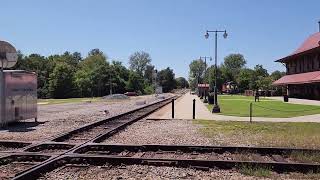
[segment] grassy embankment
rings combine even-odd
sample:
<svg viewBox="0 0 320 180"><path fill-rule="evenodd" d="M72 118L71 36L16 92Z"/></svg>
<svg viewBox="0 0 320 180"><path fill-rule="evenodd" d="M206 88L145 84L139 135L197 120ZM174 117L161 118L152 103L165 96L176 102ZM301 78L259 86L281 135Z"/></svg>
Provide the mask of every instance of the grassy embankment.
<svg viewBox="0 0 320 180"><path fill-rule="evenodd" d="M195 120L192 122L200 127L199 131L204 136L211 139L217 143L217 145L240 146L258 146L271 147L269 146L278 147L303 148L320 149L320 123L306 123L302 122L286 123L264 122L252 122L254 123L246 122L224 121L200 120ZM240 173L247 175L262 177L269 177L277 179L277 176L267 168L249 167L246 166L238 168ZM317 153L313 154L302 152L293 152L287 155L293 160L296 160L300 162L315 162L320 163L320 154ZM293 176L303 179L316 179L320 178L320 174L309 173L304 175L299 173Z"/></svg>
<svg viewBox="0 0 320 180"><path fill-rule="evenodd" d="M89 102L89 101L94 102L96 102L101 100L101 98L71 98L67 99L38 99L38 104L43 105L55 104L72 103Z"/></svg>
<svg viewBox="0 0 320 180"><path fill-rule="evenodd" d="M237 144L241 145L258 146L271 146L288 147L309 148L313 148L320 149L320 123L289 122L288 123L282 122L277 123L273 122L252 122L254 123L246 122L224 121L200 120L195 120L194 123L200 126L200 132L205 136L213 139L217 139L224 145L233 145Z"/></svg>
<svg viewBox="0 0 320 180"><path fill-rule="evenodd" d="M320 114L320 106L308 105L285 103L281 101L275 100L270 99L262 97L260 98L260 102L254 102L254 97L250 97L234 95L234 96L227 95L223 95L218 98L221 109L221 115L227 115L244 117L248 117L249 115L250 103L253 103L253 117L266 117L279 118L294 117L308 115L316 114ZM208 109L210 110L212 109L212 105L207 105Z"/></svg>

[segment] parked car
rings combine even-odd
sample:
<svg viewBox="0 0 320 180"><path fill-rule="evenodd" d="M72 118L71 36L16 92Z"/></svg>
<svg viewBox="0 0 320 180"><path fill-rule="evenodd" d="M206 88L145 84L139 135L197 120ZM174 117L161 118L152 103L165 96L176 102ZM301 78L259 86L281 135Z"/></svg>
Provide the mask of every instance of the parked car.
<svg viewBox="0 0 320 180"><path fill-rule="evenodd" d="M137 93L135 92L127 92L123 94L126 94L124 95L131 96L137 96Z"/></svg>

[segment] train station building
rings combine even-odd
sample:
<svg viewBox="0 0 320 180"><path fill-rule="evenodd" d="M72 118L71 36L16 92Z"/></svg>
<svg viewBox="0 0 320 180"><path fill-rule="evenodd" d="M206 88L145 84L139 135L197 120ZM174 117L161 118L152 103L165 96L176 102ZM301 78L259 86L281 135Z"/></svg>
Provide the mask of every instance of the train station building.
<svg viewBox="0 0 320 180"><path fill-rule="evenodd" d="M281 78L273 83L272 85L285 87L287 91L287 95L290 97L308 99L313 99L320 100L320 32L314 34L307 38L299 48L291 54L287 56L275 61L284 64L286 68L286 75Z"/></svg>

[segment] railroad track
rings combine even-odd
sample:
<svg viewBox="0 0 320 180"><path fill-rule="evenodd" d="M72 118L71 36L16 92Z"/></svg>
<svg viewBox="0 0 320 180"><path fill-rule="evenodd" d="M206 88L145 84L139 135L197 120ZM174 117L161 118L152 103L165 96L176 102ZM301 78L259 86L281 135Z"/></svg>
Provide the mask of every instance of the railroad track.
<svg viewBox="0 0 320 180"><path fill-rule="evenodd" d="M59 167L65 167L79 169L86 169L91 166L100 166L102 167L111 165L121 167L134 164L160 166L169 166L191 168L202 170L209 170L210 168L231 169L244 167L265 168L279 173L288 172L297 172L306 173L313 172L315 173L320 172L320 159L315 159L315 161L310 161L307 157L319 155L320 150L306 149L279 148L261 147L205 146L196 146L156 145L108 145L96 143L88 143L52 160L35 167L28 171L14 178L17 179L34 179ZM301 155L306 155L306 159L302 159ZM42 154L34 154L33 155L39 156Z"/></svg>
<svg viewBox="0 0 320 180"><path fill-rule="evenodd" d="M87 125L66 133L58 135L50 140L39 143L5 141L0 143L0 179L35 179L55 169L65 167L79 169L83 169L93 166L99 166L103 167L108 165L119 166L119 167L133 164L163 166L170 166L192 168L206 170L212 168L229 169L238 168L243 166L250 167L260 167L269 169L278 172L299 172L303 173L312 172L320 172L320 150L306 149L279 148L263 147L241 147L221 146L155 145L114 145L98 144L133 123L171 102L172 97L123 114ZM312 159L307 157L317 157Z"/></svg>
<svg viewBox="0 0 320 180"><path fill-rule="evenodd" d="M19 175L33 171L36 167L54 162L61 157L79 148L88 143L105 139L114 134L120 131L127 126L147 116L162 107L170 103L172 99L178 98L178 96L174 96L142 107L113 117L89 124L73 130L69 132L58 135L49 140L38 143L25 142L3 141L0 142L0 179L5 179L16 178L20 179ZM23 179L24 175L20 177Z"/></svg>

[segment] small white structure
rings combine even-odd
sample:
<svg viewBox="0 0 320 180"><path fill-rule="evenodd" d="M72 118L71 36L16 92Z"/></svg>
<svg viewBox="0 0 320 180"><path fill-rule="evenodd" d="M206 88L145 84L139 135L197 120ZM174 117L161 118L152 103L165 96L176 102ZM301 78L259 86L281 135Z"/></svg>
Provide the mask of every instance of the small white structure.
<svg viewBox="0 0 320 180"><path fill-rule="evenodd" d="M162 86L157 86L156 89L156 94L162 94L163 92Z"/></svg>
<svg viewBox="0 0 320 180"><path fill-rule="evenodd" d="M9 43L4 41L0 41L0 105L0 126L16 121L21 120L33 118L37 119L37 75L34 73L21 70L4 70L4 68L11 68L16 64L17 60L17 54L15 48Z"/></svg>
<svg viewBox="0 0 320 180"><path fill-rule="evenodd" d="M4 81L0 85L1 90L4 92L4 96L0 97L1 102L4 102L4 104L1 104L0 109L3 114L1 114L0 124L5 124L16 121L21 120L33 118L37 119L37 77L35 73L25 71L21 70L3 70Z"/></svg>

